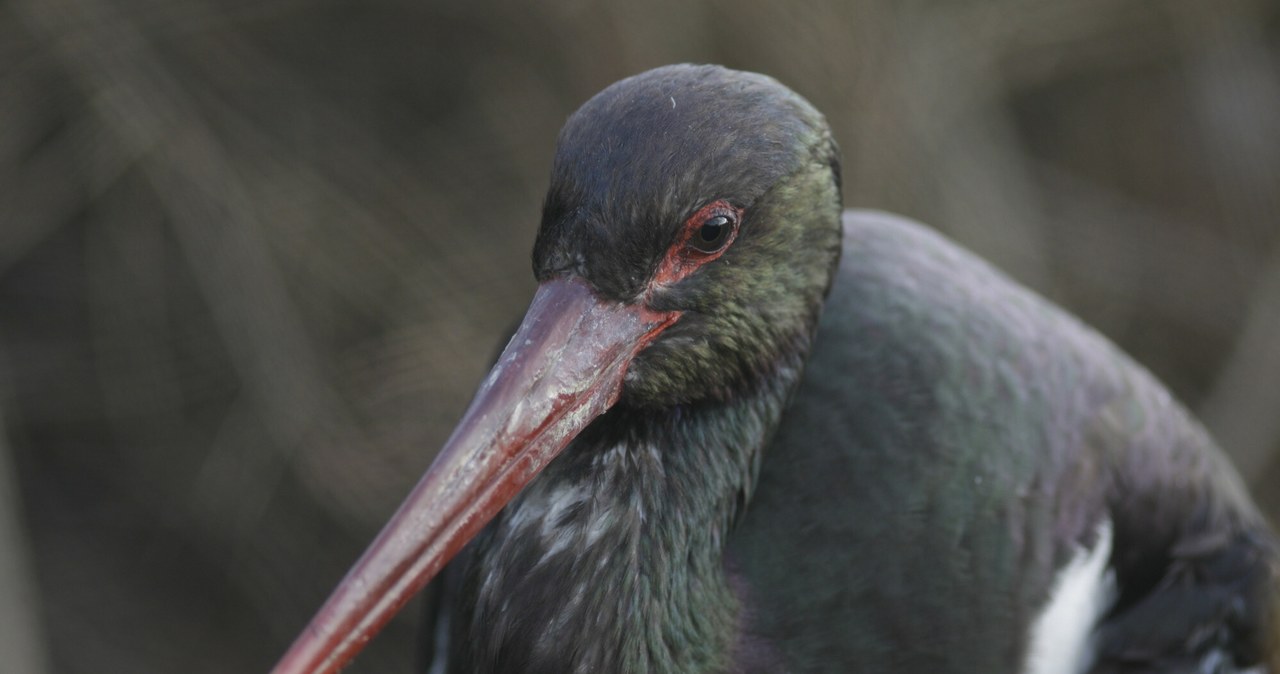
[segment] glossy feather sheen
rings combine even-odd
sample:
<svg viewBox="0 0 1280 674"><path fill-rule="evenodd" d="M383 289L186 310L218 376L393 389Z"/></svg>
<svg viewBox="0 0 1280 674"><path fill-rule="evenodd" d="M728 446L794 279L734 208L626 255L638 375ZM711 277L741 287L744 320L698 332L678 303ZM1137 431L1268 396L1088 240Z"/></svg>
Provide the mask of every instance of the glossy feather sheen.
<svg viewBox="0 0 1280 674"><path fill-rule="evenodd" d="M1113 557L1122 596L1109 622L1120 624L1165 573L1162 552L1177 540L1217 531L1217 543L1203 550L1206 559L1241 546L1242 531L1266 532L1234 473L1202 430L1151 377L1095 333L932 232L903 218L853 211L845 217L845 254L799 392L764 458L759 488L729 548L751 586L755 632L775 642L792 671L841 671L834 663L855 663L866 672L1016 672L1023 666L1029 626L1047 599L1055 575L1107 515L1114 521ZM1233 595L1257 608L1264 599L1262 586L1252 584ZM1275 551L1261 540L1250 552L1254 559ZM1112 654L1102 634L1101 655ZM1190 615L1190 606L1166 607Z"/></svg>
<svg viewBox="0 0 1280 674"><path fill-rule="evenodd" d="M768 425L776 424L786 384L799 375L793 366L741 404L676 410L671 417L621 409L603 418L507 509L478 542L462 592L476 601L461 608L452 639L460 665L452 671L530 672L677 672L726 671L739 630L739 604L722 569L724 537L751 487L750 482Z"/></svg>
<svg viewBox="0 0 1280 674"><path fill-rule="evenodd" d="M1225 531L1220 548L1236 543L1236 531L1265 531L1231 471L1200 427L1145 373L1093 332L920 225L884 214L851 211L845 218L845 252L802 383L764 457L756 489L753 453L780 417L782 391L766 388L739 405L676 409L664 421L619 410L601 419L519 497L477 543L462 594L474 599L454 622L454 672L698 671L763 672L865 672L1020 672L1027 666L1029 631L1051 594L1055 578L1081 548L1094 549L1101 517L1115 517L1113 548L1121 582L1141 576L1122 564L1135 550L1204 530Z"/></svg>
<svg viewBox="0 0 1280 674"><path fill-rule="evenodd" d="M838 153L820 113L768 77L710 67L671 65L611 85L571 117L561 137L533 263L538 280L579 277L602 299L682 315L629 366L618 403L591 424L514 499L450 567L443 601L448 619L448 671L487 674L870 672L917 674L1038 672L1059 664L1032 631L1061 619L1075 636L1073 668L1100 674L1171 672L1227 674L1261 663L1274 628L1277 545L1226 460L1197 422L1147 373L1087 327L920 224L884 214L840 209ZM651 282L692 213L720 199L742 213L737 238L721 257L668 286ZM1102 578L1114 578L1114 595L1098 594Z"/></svg>

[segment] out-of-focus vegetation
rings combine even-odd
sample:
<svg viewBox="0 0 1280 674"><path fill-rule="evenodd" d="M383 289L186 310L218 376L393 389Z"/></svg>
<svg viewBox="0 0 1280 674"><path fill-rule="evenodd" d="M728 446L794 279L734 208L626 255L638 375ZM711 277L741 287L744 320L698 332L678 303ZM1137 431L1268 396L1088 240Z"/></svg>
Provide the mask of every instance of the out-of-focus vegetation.
<svg viewBox="0 0 1280 674"><path fill-rule="evenodd" d="M1052 0L654 3L340 2L301 0L11 0L0 7L0 652L4 672L233 672L266 670L428 463L469 397L502 333L530 298L529 252L557 129L577 104L618 78L671 61L715 62L774 75L824 109L844 149L847 203L897 211L927 221L1084 317L1157 373L1217 433L1270 513L1280 507L1280 3L1249 0ZM407 671L414 620L406 619L379 640L353 671Z"/></svg>

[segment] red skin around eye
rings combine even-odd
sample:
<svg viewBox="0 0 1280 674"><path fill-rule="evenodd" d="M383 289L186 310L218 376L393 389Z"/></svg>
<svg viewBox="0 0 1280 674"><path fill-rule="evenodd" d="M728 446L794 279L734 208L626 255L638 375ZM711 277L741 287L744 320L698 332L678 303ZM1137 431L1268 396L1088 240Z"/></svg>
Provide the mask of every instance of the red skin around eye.
<svg viewBox="0 0 1280 674"><path fill-rule="evenodd" d="M738 234L743 209L734 206L723 200L717 200L701 208L687 220L678 238L665 254L650 285L651 288L666 286L677 282L685 278L701 266L718 258L730 247ZM690 238L696 235L703 223L719 214L730 217L734 222L725 243L716 251L709 253L700 251L688 245Z"/></svg>

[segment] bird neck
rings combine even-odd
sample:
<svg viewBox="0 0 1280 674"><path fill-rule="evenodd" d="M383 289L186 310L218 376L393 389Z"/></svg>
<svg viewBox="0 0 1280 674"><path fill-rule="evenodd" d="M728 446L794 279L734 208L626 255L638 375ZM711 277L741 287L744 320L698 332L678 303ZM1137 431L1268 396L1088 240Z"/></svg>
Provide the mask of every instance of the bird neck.
<svg viewBox="0 0 1280 674"><path fill-rule="evenodd" d="M693 672L726 670L738 645L739 602L724 566L724 541L751 495L758 474L762 450L776 428L789 395L799 381L803 347L774 360L773 369L725 401L643 410L619 405L591 426L503 511L478 542L466 585L475 598L453 643L471 651L465 660L471 671L576 672L582 671Z"/></svg>

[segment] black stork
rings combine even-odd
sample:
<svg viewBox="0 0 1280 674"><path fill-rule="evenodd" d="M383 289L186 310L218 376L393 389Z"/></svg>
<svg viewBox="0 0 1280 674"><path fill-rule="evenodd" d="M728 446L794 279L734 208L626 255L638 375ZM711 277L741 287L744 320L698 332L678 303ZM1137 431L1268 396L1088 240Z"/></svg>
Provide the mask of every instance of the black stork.
<svg viewBox="0 0 1280 674"><path fill-rule="evenodd" d="M332 672L344 665L403 604L466 547L446 572L433 671L519 674L763 672L1027 673L1108 672L1280 672L1277 645L1278 542L1209 435L1152 376L1087 327L931 231L897 216L842 209L838 151L823 116L802 98L768 77L710 66L677 65L650 71L611 85L572 114L560 136L532 261L539 287L526 316L444 448L412 494L277 666L277 674Z"/></svg>

